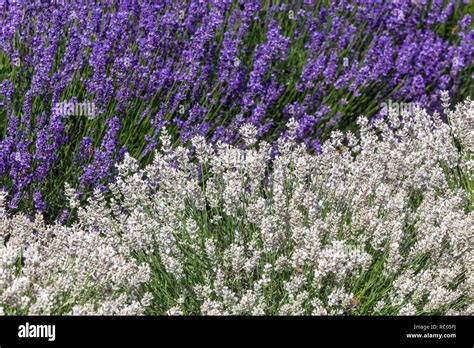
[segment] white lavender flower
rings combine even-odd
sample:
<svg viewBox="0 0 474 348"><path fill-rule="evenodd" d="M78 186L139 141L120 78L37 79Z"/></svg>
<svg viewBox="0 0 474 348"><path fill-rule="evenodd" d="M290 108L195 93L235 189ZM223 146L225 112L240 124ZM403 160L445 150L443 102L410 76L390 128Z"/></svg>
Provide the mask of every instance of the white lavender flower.
<svg viewBox="0 0 474 348"><path fill-rule="evenodd" d="M173 147L165 130L162 135L162 148L146 168L139 169L137 161L127 155L119 167L119 175L107 199L98 191L86 205L80 206L71 188L66 187L72 208L77 208L78 219L72 226L46 225L39 214L32 222L21 215L10 217L4 209L0 210L0 308L4 314L125 314L284 315L385 314L401 315L424 314L472 314L473 279L472 226L472 178L468 163L472 163L472 150L466 130L473 113L472 103L469 99L447 112L449 124L421 109L371 124L364 117L358 120L358 133L333 132L318 155L307 152L304 146L294 141L298 123L293 119L289 122L289 136L278 141L278 155L271 159L269 143L255 141L256 129L248 124L241 128L245 148L219 143L211 146L202 138L194 138L192 151L183 146ZM4 202L4 194L0 193L0 203ZM198 175L197 166L205 175Z"/></svg>

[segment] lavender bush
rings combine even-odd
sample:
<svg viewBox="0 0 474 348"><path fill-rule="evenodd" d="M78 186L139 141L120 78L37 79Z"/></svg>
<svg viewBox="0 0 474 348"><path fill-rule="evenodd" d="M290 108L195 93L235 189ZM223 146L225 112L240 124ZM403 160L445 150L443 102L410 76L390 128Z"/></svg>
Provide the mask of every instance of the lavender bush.
<svg viewBox="0 0 474 348"><path fill-rule="evenodd" d="M417 103L431 110L439 110L440 90L449 90L450 95L459 98L468 93L472 71L473 32L469 14L474 7L467 1L369 1L306 1L287 4L264 1L103 1L98 5L91 1L6 1L0 3L0 182L8 194L8 206L29 212L45 210L47 221L56 218L63 210L63 188L66 181L83 193L102 188L115 177L116 164L126 151L145 164L152 160L151 152L159 145L158 134L165 125L175 142L188 143L194 136L204 136L212 143L222 141L232 144L240 141L239 129L244 124L251 124L257 129L257 137L273 141L285 132L284 125L290 117L298 121L297 138L313 151L320 152L320 144L333 128L352 129L358 114L381 118L380 103L391 100ZM91 103L96 111L92 117L59 112L57 105Z"/></svg>
<svg viewBox="0 0 474 348"><path fill-rule="evenodd" d="M474 103L469 99L447 112L449 124L444 123L438 114L431 115L420 109L411 114L390 113L385 121L379 120L372 127L366 118L359 119L358 133L334 131L319 154L312 154L296 141L299 124L292 118L288 124L288 136L278 139L278 154L272 159L270 143L256 140L258 128L251 124L242 125L240 132L242 143L237 146L223 143L211 144L201 136L192 137L194 152L183 146L172 146L169 134L163 128L161 136L162 148L155 152L152 164L140 171L137 160L126 154L119 166L119 174L108 198L98 189L86 205L80 206L72 190L67 190L71 205L77 212L77 221L70 226L45 224L39 212L34 219L0 210L0 298L0 312L7 314L128 314L281 315L356 315L473 314L473 264L472 237L474 192L472 179L474 146L471 135L474 116Z"/></svg>

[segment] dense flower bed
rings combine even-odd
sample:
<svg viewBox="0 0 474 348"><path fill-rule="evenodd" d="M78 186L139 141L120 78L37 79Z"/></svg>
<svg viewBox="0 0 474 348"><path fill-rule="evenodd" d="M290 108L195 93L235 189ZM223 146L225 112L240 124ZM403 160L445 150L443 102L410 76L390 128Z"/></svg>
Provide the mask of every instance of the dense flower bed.
<svg viewBox="0 0 474 348"><path fill-rule="evenodd" d="M251 314L255 315L270 314L369 314L373 315L444 314L473 314L473 253L471 248L473 219L472 161L473 145L471 133L474 116L474 104L469 98L451 111L447 110L447 97L444 93L445 115L449 122L445 124L438 113L430 114L420 108L409 114L390 111L386 119L370 124L367 118L360 118L358 133L334 131L322 146L320 154L311 153L297 141L300 124L294 118L289 121L287 135L280 138L274 157L269 142L257 141L258 127L248 122L239 129L241 142L235 145L208 142L201 136L192 137L193 148L172 145L167 129L161 129L161 146L150 165L140 170L137 160L125 154L115 182L109 186L110 197L98 189L86 205L80 206L74 191L68 185L70 207L77 218L73 225L45 224L39 212L34 220L23 215L9 216L5 209L0 214L0 299L0 310L6 314Z"/></svg>
<svg viewBox="0 0 474 348"><path fill-rule="evenodd" d="M176 142L188 143L195 135L206 136L213 143L220 140L233 144L240 140L238 129L249 123L255 127L258 138L273 140L280 136L288 119L298 120L297 139L316 151L320 151L320 142L334 127L353 128L355 117L361 114L382 117L380 104L389 100L417 103L432 110L439 109L440 90L449 90L452 97L463 89L472 72L473 34L468 1L419 0L385 1L372 0L336 1L304 1L300 4L271 6L265 1L102 1L99 6L90 1L55 1L48 3L37 1L1 1L0 7L0 181L6 191L9 207L29 212L46 210L49 221L61 212L64 181L85 192L104 187L115 175L115 165L127 150L144 163L150 163L152 150L158 146L158 134L165 125ZM93 103L95 113L89 118L61 112L57 107L60 103Z"/></svg>

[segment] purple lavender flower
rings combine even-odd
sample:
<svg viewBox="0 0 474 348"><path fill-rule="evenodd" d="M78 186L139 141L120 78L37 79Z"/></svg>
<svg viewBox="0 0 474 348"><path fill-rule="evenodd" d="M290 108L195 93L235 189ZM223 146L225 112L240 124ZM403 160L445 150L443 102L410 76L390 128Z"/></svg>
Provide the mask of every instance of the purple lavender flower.
<svg viewBox="0 0 474 348"><path fill-rule="evenodd" d="M186 144L194 135L203 135L214 141L238 142L240 125L250 122L257 127L259 137L273 137L287 117L295 117L299 122L298 139L317 152L321 135L342 124L352 126L348 115L370 112L378 117L377 104L386 99L416 102L430 108L439 108L439 94L448 89L453 96L460 90L463 76L472 67L473 37L467 3L453 0L413 1L409 0L391 1L366 0L306 1L266 6L260 1L170 1L107 1L101 4L86 1L54 2L45 7L41 0L0 2L0 47L2 59L10 65L0 69L0 177L10 192L12 208L18 206L22 200L29 200L39 209L45 209L42 194L58 176L67 175L57 181L75 181L83 190L100 187L113 178L115 165L125 148L146 160L159 142L157 137L165 124L176 139ZM56 104L64 101L91 101L100 111L95 119L72 115L59 115L54 109Z"/></svg>

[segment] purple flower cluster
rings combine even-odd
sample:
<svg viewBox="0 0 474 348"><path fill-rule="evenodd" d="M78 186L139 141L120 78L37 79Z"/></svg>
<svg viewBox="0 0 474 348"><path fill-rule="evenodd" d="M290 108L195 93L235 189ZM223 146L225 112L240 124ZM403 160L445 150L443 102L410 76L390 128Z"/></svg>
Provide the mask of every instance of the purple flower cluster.
<svg viewBox="0 0 474 348"><path fill-rule="evenodd" d="M273 6L258 0L122 1L53 1L0 1L0 59L11 64L9 73L0 73L0 131L0 176L11 192L10 207L16 207L26 192L30 194L37 209L45 210L43 194L51 177L65 171L74 173L74 178L82 188L99 187L112 176L115 162L126 148L144 157L157 146L157 135L165 124L184 143L197 134L209 136L212 141L238 142L237 128L249 121L256 126L260 137L276 135L287 118L294 117L299 120L298 136L311 148L319 149L318 137L325 128L353 122L344 115L362 113L378 115L377 104L386 99L409 101L436 108L441 90L458 91L463 73L472 67L473 39L470 16L465 14L469 1L419 0L382 1L372 0L305 1L301 4ZM56 113L53 106L67 99L92 101L100 112L98 119L92 121ZM76 169L61 168L66 163Z"/></svg>

